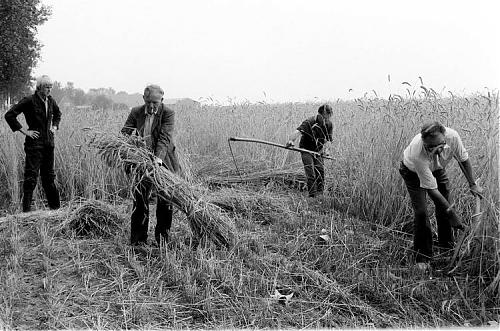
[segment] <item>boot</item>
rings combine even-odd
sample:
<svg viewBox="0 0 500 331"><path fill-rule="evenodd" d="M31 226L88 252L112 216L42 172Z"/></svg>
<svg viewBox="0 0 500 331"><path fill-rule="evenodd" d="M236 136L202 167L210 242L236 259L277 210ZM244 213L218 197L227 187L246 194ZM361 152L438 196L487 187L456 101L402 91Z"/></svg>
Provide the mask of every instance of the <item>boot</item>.
<svg viewBox="0 0 500 331"><path fill-rule="evenodd" d="M158 247L166 246L168 242L168 233L155 233L155 237Z"/></svg>
<svg viewBox="0 0 500 331"><path fill-rule="evenodd" d="M173 209L172 205L162 205L156 207L161 209L159 211L157 208L157 223L155 229L155 238L158 245L159 246L168 244L168 234L171 226L173 215Z"/></svg>
<svg viewBox="0 0 500 331"><path fill-rule="evenodd" d="M23 212L29 212L31 211L31 207L32 199L33 192L24 192L23 197L22 204L22 208Z"/></svg>
<svg viewBox="0 0 500 331"><path fill-rule="evenodd" d="M52 183L45 185L43 185L47 200L48 205L50 209L54 210L60 208L60 198L58 190L54 183L52 181Z"/></svg>

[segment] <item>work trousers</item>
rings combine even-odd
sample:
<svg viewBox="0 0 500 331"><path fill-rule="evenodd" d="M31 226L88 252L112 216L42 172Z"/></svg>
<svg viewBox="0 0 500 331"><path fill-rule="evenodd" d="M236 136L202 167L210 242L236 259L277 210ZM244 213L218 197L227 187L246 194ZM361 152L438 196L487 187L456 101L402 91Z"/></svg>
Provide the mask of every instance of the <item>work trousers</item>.
<svg viewBox="0 0 500 331"><path fill-rule="evenodd" d="M426 189L420 187L420 182L417 173L409 170L402 161L399 171L406 185L412 204L414 211L414 249L416 256L416 262L427 262L432 256L433 245L432 240L432 230L427 211L426 196L427 194ZM454 245L454 238L450 220L445 208L441 206L435 205L435 211L437 224L438 242L440 247L446 249L452 249ZM449 180L444 169L439 169L432 173L436 179L439 191L445 199L449 201Z"/></svg>
<svg viewBox="0 0 500 331"><path fill-rule="evenodd" d="M317 194L323 193L324 187L324 179L325 175L324 166L324 162L322 158L318 156L308 153L301 153L301 156L304 167L306 178L309 197L313 197Z"/></svg>
<svg viewBox="0 0 500 331"><path fill-rule="evenodd" d="M55 184L54 159L54 146L43 146L45 147L25 148L26 155L23 188L23 212L27 212L31 210L31 206L34 190L37 184L38 176L40 174L42 184L47 200L48 205L50 209L58 209L60 206L59 192Z"/></svg>
<svg viewBox="0 0 500 331"><path fill-rule="evenodd" d="M140 184L138 184L134 192L133 212L131 218L131 234L130 239L132 245L139 244L147 242L149 222L149 199L151 195L152 185L149 179L145 178ZM168 240L168 233L170 229L172 221L173 211L171 202L163 199L158 194L157 199L156 215L155 238L158 244L160 244L161 240Z"/></svg>

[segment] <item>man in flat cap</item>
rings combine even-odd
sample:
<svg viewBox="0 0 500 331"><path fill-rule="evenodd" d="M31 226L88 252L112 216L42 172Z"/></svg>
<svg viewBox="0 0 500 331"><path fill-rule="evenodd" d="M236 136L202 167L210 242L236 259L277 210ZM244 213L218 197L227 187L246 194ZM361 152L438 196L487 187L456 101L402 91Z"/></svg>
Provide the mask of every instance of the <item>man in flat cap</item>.
<svg viewBox="0 0 500 331"><path fill-rule="evenodd" d="M144 138L146 145L156 156L155 161L159 164L164 164L171 172L178 173L180 169L177 157L175 151L175 147L173 138L174 128L174 111L168 108L162 103L164 92L159 85L149 85L145 88L143 97L145 104L132 109L121 131L123 134L130 135L134 132ZM132 245L139 245L147 243L149 216L149 199L152 187L151 181L144 180L134 192L134 197L133 210L131 218L131 235L130 240ZM165 245L168 240L168 233L171 227L173 211L171 202L161 199L158 195L156 214L157 223L155 229L155 238L158 245Z"/></svg>
<svg viewBox="0 0 500 331"><path fill-rule="evenodd" d="M5 115L5 118L12 131L21 133L26 136L24 146L26 156L25 163L22 206L23 212L27 212L31 211L33 192L37 184L38 176L40 174L42 184L47 200L48 205L50 209L58 209L60 205L59 193L55 183L54 160L54 132L58 130L61 117L61 112L56 102L50 95L52 87L52 81L49 76L44 75L37 78L36 83L36 90L34 94L24 98L10 109ZM23 112L27 125L27 129L23 127L16 117Z"/></svg>

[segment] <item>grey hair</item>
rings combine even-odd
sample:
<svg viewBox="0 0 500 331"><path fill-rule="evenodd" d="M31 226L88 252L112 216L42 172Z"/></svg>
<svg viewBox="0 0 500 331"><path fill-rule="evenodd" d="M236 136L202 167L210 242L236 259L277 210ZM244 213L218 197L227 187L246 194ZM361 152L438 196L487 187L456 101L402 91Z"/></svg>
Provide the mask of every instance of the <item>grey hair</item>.
<svg viewBox="0 0 500 331"><path fill-rule="evenodd" d="M148 96L152 93L159 94L163 96L164 94L164 92L162 88L158 85L154 84L147 85L144 91L144 96Z"/></svg>
<svg viewBox="0 0 500 331"><path fill-rule="evenodd" d="M36 78L36 90L40 90L44 85L52 85L53 83L50 77L46 75L43 75Z"/></svg>

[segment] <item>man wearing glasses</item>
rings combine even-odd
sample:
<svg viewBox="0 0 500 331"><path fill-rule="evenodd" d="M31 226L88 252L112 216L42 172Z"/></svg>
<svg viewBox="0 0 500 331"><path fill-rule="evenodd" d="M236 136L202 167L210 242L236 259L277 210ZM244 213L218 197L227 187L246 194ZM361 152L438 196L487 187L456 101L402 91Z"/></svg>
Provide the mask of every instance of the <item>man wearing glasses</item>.
<svg viewBox="0 0 500 331"><path fill-rule="evenodd" d="M59 192L55 184L54 159L54 135L56 130L58 130L61 117L61 112L56 102L50 95L52 87L52 81L48 76L44 75L37 78L36 83L36 90L33 95L23 98L20 102L15 105L5 114L5 118L12 131L18 131L26 136L24 146L26 156L25 161L22 208L24 213L31 211L33 192L37 184L38 176L40 174L42 184L47 200L50 209L58 209L60 206ZM27 128L23 127L16 117L23 113L27 124Z"/></svg>
<svg viewBox="0 0 500 331"><path fill-rule="evenodd" d="M130 135L135 131L143 138L147 148L155 155L155 162L159 165L164 165L171 171L175 173L180 170L179 164L175 151L175 147L173 138L174 128L174 111L168 108L162 103L164 92L160 86L156 85L149 85L145 88L143 97L145 104L132 109L121 132L126 135ZM142 245L147 244L149 217L149 198L151 194L152 184L147 178L143 180L134 191L134 197L133 210L131 218L131 233L130 240L132 245ZM171 201L162 200L159 196L157 198L155 238L158 245L165 245L168 240L168 233L171 226L173 213Z"/></svg>
<svg viewBox="0 0 500 331"><path fill-rule="evenodd" d="M438 242L440 247L445 250L453 249L454 241L452 228L464 229L457 215L449 201L449 194L450 190L449 181L445 169L446 165L454 158L461 163L460 167L469 184L472 194L481 196L482 188L477 185L473 175L472 169L467 150L464 147L460 137L456 131L437 122L431 122L422 126L420 133L415 136L405 150L399 171L404 180L411 199L414 212L414 250L416 254L416 262L419 269L424 271L430 268L429 262L432 257L432 232L427 213L426 198L427 193L434 202L438 231Z"/></svg>

